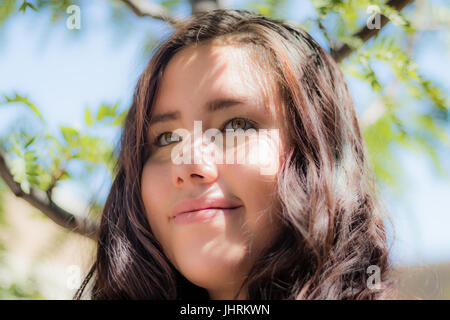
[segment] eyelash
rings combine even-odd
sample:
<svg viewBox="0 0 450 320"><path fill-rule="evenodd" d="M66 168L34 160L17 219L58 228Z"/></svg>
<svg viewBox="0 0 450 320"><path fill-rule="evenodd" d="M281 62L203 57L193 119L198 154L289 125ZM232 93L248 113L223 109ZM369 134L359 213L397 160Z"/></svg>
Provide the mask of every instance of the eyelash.
<svg viewBox="0 0 450 320"><path fill-rule="evenodd" d="M225 127L231 122L238 119L240 120L244 120L246 123L250 124L251 128L258 129L258 125L255 122L244 117L235 117L226 121L222 126L222 127L221 131L224 132L225 131ZM153 145L158 148L166 147L167 146L171 144L172 143L170 143L166 145L160 145L158 142L163 135L167 133L171 133L169 130L158 135L153 141L152 145ZM247 129L243 129L243 130L247 130L248 128ZM179 141L175 141L173 142L177 142Z"/></svg>

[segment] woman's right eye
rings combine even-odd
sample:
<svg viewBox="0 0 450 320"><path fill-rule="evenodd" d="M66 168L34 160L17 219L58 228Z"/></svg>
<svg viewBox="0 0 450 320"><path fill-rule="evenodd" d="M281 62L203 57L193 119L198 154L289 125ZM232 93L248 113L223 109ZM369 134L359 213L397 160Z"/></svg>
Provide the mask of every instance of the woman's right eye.
<svg viewBox="0 0 450 320"><path fill-rule="evenodd" d="M175 133L171 132L165 132L161 134L154 140L154 145L156 145L158 147L163 147L173 143L174 142L176 142L181 141L181 137Z"/></svg>

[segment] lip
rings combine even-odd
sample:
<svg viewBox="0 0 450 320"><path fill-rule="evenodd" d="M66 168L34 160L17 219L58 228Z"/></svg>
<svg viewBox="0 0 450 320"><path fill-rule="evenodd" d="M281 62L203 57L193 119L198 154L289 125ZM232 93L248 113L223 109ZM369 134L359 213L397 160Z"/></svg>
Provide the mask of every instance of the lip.
<svg viewBox="0 0 450 320"><path fill-rule="evenodd" d="M242 204L238 202L229 199L218 197L204 197L200 198L194 199L189 199L178 202L173 208L172 213L172 218L185 213L194 212L206 212L213 209L220 210L234 209L242 206ZM204 210L209 208L210 210Z"/></svg>
<svg viewBox="0 0 450 320"><path fill-rule="evenodd" d="M236 208L222 209L205 209L201 210L182 213L173 218L173 222L177 225L185 225L195 223L206 222L214 220L219 217L223 217L227 216L232 213L237 211L244 206L234 207Z"/></svg>

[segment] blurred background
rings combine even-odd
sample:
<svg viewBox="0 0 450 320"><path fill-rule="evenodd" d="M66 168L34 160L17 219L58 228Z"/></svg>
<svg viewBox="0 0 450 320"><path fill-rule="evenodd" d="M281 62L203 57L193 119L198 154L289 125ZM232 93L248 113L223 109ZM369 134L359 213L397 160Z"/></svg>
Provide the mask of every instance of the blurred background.
<svg viewBox="0 0 450 320"><path fill-rule="evenodd" d="M98 219L112 181L112 169L116 156L122 121L130 105L134 86L158 43L171 35L173 21L185 18L193 12L223 7L253 10L268 16L286 20L305 29L337 60L343 71L352 94L367 143L381 196L393 222L388 228L392 262L398 272L400 289L405 298L434 299L450 299L450 120L449 115L450 7L448 1L431 0L351 1L299 0L274 1L100 0L89 1L43 0L0 0L0 299L71 299L95 256L95 243L89 236ZM83 217L94 223L69 231ZM61 217L73 217L72 224L62 222Z"/></svg>

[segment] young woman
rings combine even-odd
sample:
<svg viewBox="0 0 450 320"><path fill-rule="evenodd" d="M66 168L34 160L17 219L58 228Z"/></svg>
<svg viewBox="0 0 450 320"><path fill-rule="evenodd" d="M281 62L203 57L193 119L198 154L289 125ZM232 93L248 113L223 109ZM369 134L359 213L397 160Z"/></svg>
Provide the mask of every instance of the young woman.
<svg viewBox="0 0 450 320"><path fill-rule="evenodd" d="M216 10L193 16L178 26L170 38L159 46L139 80L134 95L133 104L126 118L116 173L102 216L96 262L75 297L80 298L89 280L93 281L89 296L94 299L377 299L390 297L392 285L383 210L376 196L364 144L351 97L341 72L331 58L304 30L244 10ZM223 161L222 155L237 155L254 156L258 161ZM206 129L215 135L205 136ZM260 134L263 130L274 134Z"/></svg>

